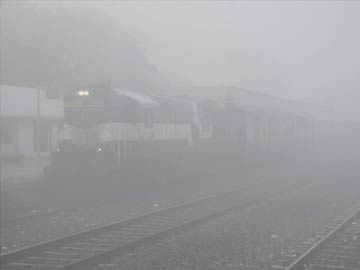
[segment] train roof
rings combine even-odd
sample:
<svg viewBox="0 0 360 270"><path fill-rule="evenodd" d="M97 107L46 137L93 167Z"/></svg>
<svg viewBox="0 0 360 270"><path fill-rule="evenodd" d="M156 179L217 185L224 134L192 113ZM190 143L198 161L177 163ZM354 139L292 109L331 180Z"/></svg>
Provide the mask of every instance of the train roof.
<svg viewBox="0 0 360 270"><path fill-rule="evenodd" d="M175 92L183 93L195 98L205 98L210 99L220 104L221 106L225 106L230 103L244 111L255 112L263 112L287 114L304 118L319 120L331 120L334 115L331 111L330 107L312 103L282 98L264 94L254 91L237 87L215 86L201 86L197 87L184 87L175 89Z"/></svg>
<svg viewBox="0 0 360 270"><path fill-rule="evenodd" d="M112 89L118 94L124 96L134 101L143 107L150 108L155 108L159 106L159 103L153 99L149 96L143 93L125 90L119 89Z"/></svg>
<svg viewBox="0 0 360 270"><path fill-rule="evenodd" d="M329 108L322 105L306 102L288 99L269 95L246 89L237 87L217 86L200 86L198 87L184 87L175 89L175 92L177 92L185 94L195 98L209 98L215 100L220 103L222 103L226 101L228 95L232 96L234 102L239 106L244 105L248 106L252 106L264 108L272 108L294 110L323 110Z"/></svg>

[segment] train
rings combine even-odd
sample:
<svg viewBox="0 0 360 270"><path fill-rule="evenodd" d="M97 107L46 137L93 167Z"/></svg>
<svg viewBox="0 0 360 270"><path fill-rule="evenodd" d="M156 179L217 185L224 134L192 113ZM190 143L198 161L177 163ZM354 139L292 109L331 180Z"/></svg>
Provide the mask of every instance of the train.
<svg viewBox="0 0 360 270"><path fill-rule="evenodd" d="M246 154L250 152L276 152L300 149L313 149L315 144L322 140L323 135L330 132L328 127L333 126L333 122L314 116L320 112L325 115L325 109L312 106L312 110L292 101L285 101L270 97L264 103L264 96L252 100L262 99L262 103L246 102L242 104L228 93L222 101L205 98L195 98L188 95L175 95L153 94L114 88L103 84L96 84L89 87L77 90L69 91L64 94L64 125L60 133L61 142L52 156L50 165L46 168L46 172L52 174L59 172L79 172L86 171L91 167L103 164L114 166L125 159L148 156L153 157L157 155L166 154L170 155L186 149L197 149L214 147L236 151ZM313 110L313 114L308 113Z"/></svg>

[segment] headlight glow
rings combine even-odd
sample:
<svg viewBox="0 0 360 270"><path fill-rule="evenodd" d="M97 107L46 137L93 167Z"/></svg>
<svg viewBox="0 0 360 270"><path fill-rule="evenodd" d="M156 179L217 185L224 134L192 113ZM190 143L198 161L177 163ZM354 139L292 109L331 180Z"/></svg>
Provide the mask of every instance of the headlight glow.
<svg viewBox="0 0 360 270"><path fill-rule="evenodd" d="M85 96L89 96L90 92L89 91L85 89L82 89L78 91L77 94L82 97Z"/></svg>

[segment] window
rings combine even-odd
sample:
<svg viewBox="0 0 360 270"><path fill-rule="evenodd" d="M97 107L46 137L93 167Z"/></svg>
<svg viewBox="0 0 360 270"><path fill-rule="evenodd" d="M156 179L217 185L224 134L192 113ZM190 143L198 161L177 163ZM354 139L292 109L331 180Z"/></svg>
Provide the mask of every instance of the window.
<svg viewBox="0 0 360 270"><path fill-rule="evenodd" d="M51 138L52 140L51 131L51 125L48 123L40 121L39 123L35 121L34 126L35 124L34 133L34 146L35 152L47 152L51 151L51 143L52 145Z"/></svg>
<svg viewBox="0 0 360 270"><path fill-rule="evenodd" d="M15 120L7 119L1 119L0 138L1 145L2 144L13 144L14 142L15 135L16 131L16 125Z"/></svg>
<svg viewBox="0 0 360 270"><path fill-rule="evenodd" d="M152 116L152 112L147 110L144 113L144 126L147 128L152 128L153 126Z"/></svg>

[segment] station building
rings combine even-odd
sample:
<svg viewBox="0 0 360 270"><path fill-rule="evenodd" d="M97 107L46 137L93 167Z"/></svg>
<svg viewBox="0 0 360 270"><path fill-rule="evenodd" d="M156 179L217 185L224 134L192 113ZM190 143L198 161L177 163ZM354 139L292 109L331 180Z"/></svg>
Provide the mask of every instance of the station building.
<svg viewBox="0 0 360 270"><path fill-rule="evenodd" d="M63 98L60 96L50 96L48 92L40 89L34 88L5 85L0 85L0 119L1 123L0 136L0 157L1 161L18 161L24 158L45 157L55 150L59 141L58 134L63 125L64 114L63 109Z"/></svg>

